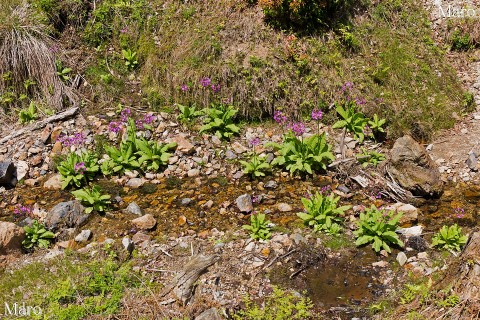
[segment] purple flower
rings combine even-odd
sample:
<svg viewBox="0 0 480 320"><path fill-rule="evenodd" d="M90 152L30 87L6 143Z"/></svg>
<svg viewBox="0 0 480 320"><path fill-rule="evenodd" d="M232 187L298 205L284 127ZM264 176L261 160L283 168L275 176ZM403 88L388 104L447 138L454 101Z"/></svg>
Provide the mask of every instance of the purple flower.
<svg viewBox="0 0 480 320"><path fill-rule="evenodd" d="M311 115L312 120L321 120L323 116L323 114L322 110L318 109L313 109Z"/></svg>
<svg viewBox="0 0 480 320"><path fill-rule="evenodd" d="M219 92L221 88L220 84L213 84L212 83L211 88L214 93L218 93Z"/></svg>
<svg viewBox="0 0 480 320"><path fill-rule="evenodd" d="M127 122L129 117L131 116L131 110L128 108L121 110L121 121L123 122Z"/></svg>
<svg viewBox="0 0 480 320"><path fill-rule="evenodd" d="M253 147L259 145L260 143L260 139L258 137L254 137L256 138L252 138L249 142L249 145Z"/></svg>
<svg viewBox="0 0 480 320"><path fill-rule="evenodd" d="M79 162L74 165L74 168L75 172L82 174L86 171L87 168L86 167L84 162Z"/></svg>
<svg viewBox="0 0 480 320"><path fill-rule="evenodd" d="M290 125L290 128L294 133L297 137L300 136L302 136L305 132L306 131L305 124L301 122L295 122Z"/></svg>
<svg viewBox="0 0 480 320"><path fill-rule="evenodd" d="M27 215L31 215L33 211L32 207L28 206L18 205L14 208L14 214L18 217L23 217Z"/></svg>
<svg viewBox="0 0 480 320"><path fill-rule="evenodd" d="M329 185L325 185L327 186L323 186L320 191L322 194L327 192L328 191L332 190L331 189L331 186Z"/></svg>
<svg viewBox="0 0 480 320"><path fill-rule="evenodd" d="M144 117L143 122L148 125L152 123L156 117L151 114L146 114Z"/></svg>
<svg viewBox="0 0 480 320"><path fill-rule="evenodd" d="M137 129L144 129L144 122L141 120L136 120L135 123Z"/></svg>
<svg viewBox="0 0 480 320"><path fill-rule="evenodd" d="M274 112L274 114L273 118L278 124L283 125L287 121L287 117L280 111L279 112L278 110Z"/></svg>
<svg viewBox="0 0 480 320"><path fill-rule="evenodd" d="M188 85L184 84L183 83L180 87L181 91L185 92L188 91L189 88Z"/></svg>
<svg viewBox="0 0 480 320"><path fill-rule="evenodd" d="M355 100L357 105L362 105L366 104L366 101L364 97L357 97Z"/></svg>
<svg viewBox="0 0 480 320"><path fill-rule="evenodd" d="M204 78L203 77L200 81L200 84L205 88L211 85L211 79L207 77Z"/></svg>
<svg viewBox="0 0 480 320"><path fill-rule="evenodd" d="M82 145L85 141L85 137L84 137L82 132L78 132L80 133L76 133L72 136L61 135L58 140L59 141L61 142L63 146L68 147L75 145L77 146Z"/></svg>
<svg viewBox="0 0 480 320"><path fill-rule="evenodd" d="M342 87L342 92L345 92L351 90L353 88L353 84L350 82L346 82Z"/></svg>
<svg viewBox="0 0 480 320"><path fill-rule="evenodd" d="M123 34L128 32L128 28L126 27L125 27L119 31L121 32L119 33L122 33Z"/></svg>
<svg viewBox="0 0 480 320"><path fill-rule="evenodd" d="M113 121L109 123L109 131L116 133L120 132L120 131L122 128L122 124L118 122L113 122Z"/></svg>

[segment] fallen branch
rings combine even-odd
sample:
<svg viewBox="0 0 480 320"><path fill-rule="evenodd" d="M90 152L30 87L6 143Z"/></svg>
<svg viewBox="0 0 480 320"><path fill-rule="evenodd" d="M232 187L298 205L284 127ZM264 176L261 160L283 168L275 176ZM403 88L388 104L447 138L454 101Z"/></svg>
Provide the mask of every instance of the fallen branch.
<svg viewBox="0 0 480 320"><path fill-rule="evenodd" d="M27 133L44 128L49 123L67 119L78 113L80 107L74 107L58 114L52 116L43 120L37 122L33 124L15 132L5 137L0 140L0 145L12 139Z"/></svg>

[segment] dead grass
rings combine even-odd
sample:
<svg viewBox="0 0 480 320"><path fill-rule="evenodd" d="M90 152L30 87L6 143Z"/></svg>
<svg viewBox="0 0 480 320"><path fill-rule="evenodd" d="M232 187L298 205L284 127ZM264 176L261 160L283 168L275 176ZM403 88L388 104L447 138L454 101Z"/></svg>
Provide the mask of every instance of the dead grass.
<svg viewBox="0 0 480 320"><path fill-rule="evenodd" d="M0 27L0 54L2 58L0 62L0 74L5 75L0 80L0 89L1 93L10 92L15 98L10 106L19 106L18 96L25 94L29 99L43 101L51 108L62 109L66 103L75 103L77 99L73 91L62 82L56 73L55 54L53 49L53 40L44 33L45 26L33 23L31 13L27 4L23 3L13 9L9 21ZM34 81L33 85L25 87L26 81Z"/></svg>

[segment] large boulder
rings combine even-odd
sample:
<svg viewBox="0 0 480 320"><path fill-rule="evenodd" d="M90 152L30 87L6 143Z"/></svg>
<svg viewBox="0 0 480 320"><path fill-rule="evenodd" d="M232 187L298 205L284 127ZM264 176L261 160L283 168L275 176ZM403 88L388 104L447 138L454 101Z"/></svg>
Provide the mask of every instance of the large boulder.
<svg viewBox="0 0 480 320"><path fill-rule="evenodd" d="M14 187L15 186L17 182L16 173L16 169L12 161L4 161L4 162L0 162L0 186L4 186L8 188Z"/></svg>
<svg viewBox="0 0 480 320"><path fill-rule="evenodd" d="M25 237L25 233L24 229L11 222L6 222L0 221L0 256L13 254L21 252L22 242Z"/></svg>
<svg viewBox="0 0 480 320"><path fill-rule="evenodd" d="M404 136L396 141L390 153L390 164L388 171L401 187L408 190L415 196L429 197L439 197L443 192L443 183L438 168L436 164L419 144L411 136Z"/></svg>
<svg viewBox="0 0 480 320"><path fill-rule="evenodd" d="M75 228L80 226L84 224L88 219L89 215L84 213L84 207L77 201L69 201L67 202L62 202L53 207L47 215L45 222L46 227L53 231L57 230L61 228Z"/></svg>

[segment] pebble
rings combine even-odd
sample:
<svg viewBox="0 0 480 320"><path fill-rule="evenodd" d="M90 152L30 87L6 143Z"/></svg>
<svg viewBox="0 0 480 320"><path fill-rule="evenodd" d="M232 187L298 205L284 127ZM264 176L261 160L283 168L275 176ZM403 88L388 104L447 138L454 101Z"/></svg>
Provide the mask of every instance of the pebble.
<svg viewBox="0 0 480 320"><path fill-rule="evenodd" d="M269 189L276 189L278 186L277 182L273 180L269 180L268 182L264 184L264 188Z"/></svg>
<svg viewBox="0 0 480 320"><path fill-rule="evenodd" d="M381 260L383 261L380 261L372 263L373 268L374 267L378 267L382 268L387 267L389 263L387 261Z"/></svg>
<svg viewBox="0 0 480 320"><path fill-rule="evenodd" d="M280 203L277 205L277 209L281 212L289 212L293 210L291 206L292 205L290 205L286 203Z"/></svg>
<svg viewBox="0 0 480 320"><path fill-rule="evenodd" d="M401 267L402 266L406 263L408 258L407 257L405 253L403 252L399 252L397 255L396 259L398 263L399 263Z"/></svg>
<svg viewBox="0 0 480 320"><path fill-rule="evenodd" d="M126 213L133 214L141 216L142 215L142 211L141 209L136 202L131 202L127 207L125 210Z"/></svg>
<svg viewBox="0 0 480 320"><path fill-rule="evenodd" d="M122 240L122 244L125 250L129 252L130 254L133 251L134 247L134 242L128 237L124 237Z"/></svg>
<svg viewBox="0 0 480 320"><path fill-rule="evenodd" d="M185 198L181 199L181 205L183 206L187 206L192 203L192 199L190 198Z"/></svg>
<svg viewBox="0 0 480 320"><path fill-rule="evenodd" d="M237 198L235 202L237 206L237 207L240 211L241 212L249 212L253 211L253 205L251 196L248 194L243 194Z"/></svg>
<svg viewBox="0 0 480 320"><path fill-rule="evenodd" d="M138 188L143 185L145 181L141 178L131 178L126 184L127 187L136 188Z"/></svg>
<svg viewBox="0 0 480 320"><path fill-rule="evenodd" d="M78 242L87 242L90 238L92 235L92 231L87 229L88 230L83 230L75 237L75 241Z"/></svg>
<svg viewBox="0 0 480 320"><path fill-rule="evenodd" d="M190 177L195 177L199 176L200 172L200 170L198 169L190 169L189 171L188 169L187 176Z"/></svg>
<svg viewBox="0 0 480 320"><path fill-rule="evenodd" d="M147 214L143 216L132 220L130 221L138 228L144 230L148 230L153 228L156 224L156 220L151 214Z"/></svg>

